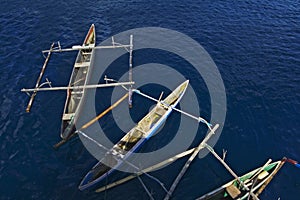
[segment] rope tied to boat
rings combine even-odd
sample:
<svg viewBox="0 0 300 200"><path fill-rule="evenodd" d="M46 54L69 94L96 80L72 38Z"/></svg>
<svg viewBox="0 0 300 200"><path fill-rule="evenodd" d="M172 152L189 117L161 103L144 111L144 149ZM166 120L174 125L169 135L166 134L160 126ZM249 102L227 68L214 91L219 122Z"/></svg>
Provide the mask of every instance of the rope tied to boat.
<svg viewBox="0 0 300 200"><path fill-rule="evenodd" d="M299 162L289 158L285 158L285 161L290 163L297 167L298 168L300 168L300 164L298 163Z"/></svg>
<svg viewBox="0 0 300 200"><path fill-rule="evenodd" d="M122 160L125 163L137 170L137 172L140 172L144 174L150 178L151 179L158 183L164 190L164 191L168 192L168 191L165 187L163 183L157 178L151 175L143 170L142 170L133 164L124 159L118 154L117 155L113 155L115 156ZM91 141L95 143L95 144L101 148L102 148L107 151L109 151L109 149L102 145L94 139L90 137L83 132L82 131L78 131L78 135L79 134Z"/></svg>

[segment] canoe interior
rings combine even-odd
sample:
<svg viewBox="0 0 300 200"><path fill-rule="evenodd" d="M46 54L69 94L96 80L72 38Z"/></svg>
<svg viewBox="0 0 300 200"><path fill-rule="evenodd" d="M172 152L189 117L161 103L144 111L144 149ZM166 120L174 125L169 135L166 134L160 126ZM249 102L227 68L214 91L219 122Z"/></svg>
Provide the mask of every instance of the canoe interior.
<svg viewBox="0 0 300 200"><path fill-rule="evenodd" d="M75 131L75 118L74 120L75 115L78 115L77 111L78 111L79 106L84 94L84 89L67 89L67 95L63 115L62 117L61 136L64 140ZM90 65L92 52L92 49L86 49L84 50L80 50L78 53L73 69L68 86L81 86L86 84L86 79ZM95 45L95 28L93 24L90 28L88 33L84 41L83 46L87 46L94 47Z"/></svg>
<svg viewBox="0 0 300 200"><path fill-rule="evenodd" d="M277 172L283 164L283 162L279 161L277 161L266 166L261 172L257 173L259 169L254 170L248 173L241 177L239 178L249 187L247 188L252 188L252 192L255 194L263 185L266 181L268 184L268 179L272 179L272 178ZM224 200L243 199L247 199L249 194L237 180L234 180L211 192L197 199L200 200ZM264 187L266 186L265 184Z"/></svg>

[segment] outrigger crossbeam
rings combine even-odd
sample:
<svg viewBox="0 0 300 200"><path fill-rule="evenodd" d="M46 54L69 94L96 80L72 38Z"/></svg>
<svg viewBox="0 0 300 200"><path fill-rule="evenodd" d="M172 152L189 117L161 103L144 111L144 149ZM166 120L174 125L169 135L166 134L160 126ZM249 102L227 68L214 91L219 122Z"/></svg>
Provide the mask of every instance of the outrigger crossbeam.
<svg viewBox="0 0 300 200"><path fill-rule="evenodd" d="M20 90L23 92L32 92L49 91L59 90L80 89L89 89L100 88L107 87L122 86L135 84L135 82L120 82L116 83L109 83L103 84L87 85L77 86L73 86L67 87L69 86L61 87L57 87L41 88L25 89L25 88Z"/></svg>
<svg viewBox="0 0 300 200"><path fill-rule="evenodd" d="M193 115L181 110L176 108L177 107L172 107L172 109L185 115L197 121L199 122L197 123L201 122L207 125L207 126L212 132L212 124L208 123L204 118L200 117L193 116ZM159 100L161 99L156 99L148 95L143 93L139 90L135 89L133 89L133 93L134 92L142 96L158 103L161 103L166 106L168 107L171 105L168 105L162 101Z"/></svg>
<svg viewBox="0 0 300 200"><path fill-rule="evenodd" d="M59 45L53 49L43 50L42 53L55 52L65 52L72 51L85 50L102 49L108 49L121 48L125 48L127 51L127 48L131 48L132 50L132 44L126 45L119 44L113 43L113 45L102 46L98 46L92 47L94 46L88 46L74 45L70 48L68 48L62 49L59 42L58 43Z"/></svg>
<svg viewBox="0 0 300 200"><path fill-rule="evenodd" d="M72 48L59 49L49 50L43 50L42 53L54 52L65 52L72 51L85 50L100 49L104 49L121 48L127 48L131 46L129 45L119 45L99 46L93 47L85 46L75 45L73 46L72 47Z"/></svg>
<svg viewBox="0 0 300 200"><path fill-rule="evenodd" d="M26 92L30 97L26 110L26 112L30 112L33 102L37 92L44 91L66 90L87 89L96 88L111 87L120 86L124 87L129 84L129 106L132 107L132 94L131 90L134 83L132 79L132 61L133 41L133 37L134 36L130 35L130 44L126 45L120 44L121 43L116 43L112 36L112 45L102 46L95 46L90 44L88 45L75 45L70 48L64 48L66 49L61 48L60 42L53 42L48 50L43 50L42 53L48 53L36 83L35 88L29 89L24 88L20 90L23 92ZM108 83L104 84L87 85L77 86L51 87L50 82L46 79L48 81L40 85L45 69L49 61L51 54L55 52L81 51L82 50L105 49L113 49L115 48L124 48L129 54L129 81L127 82ZM49 88L44 87L42 88L45 84L49 84Z"/></svg>

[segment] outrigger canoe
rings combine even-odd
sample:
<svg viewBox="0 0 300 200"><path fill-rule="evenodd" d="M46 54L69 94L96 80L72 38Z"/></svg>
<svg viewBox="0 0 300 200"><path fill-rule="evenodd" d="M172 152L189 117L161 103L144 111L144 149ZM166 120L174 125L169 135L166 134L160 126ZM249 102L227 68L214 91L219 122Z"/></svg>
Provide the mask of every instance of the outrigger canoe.
<svg viewBox="0 0 300 200"><path fill-rule="evenodd" d="M82 46L85 47L90 47L91 49L83 49L79 50L73 69L70 79L68 87L79 86L85 86L87 82L86 78L89 72L91 62L92 48L95 47L96 36L94 23L92 24L86 36ZM84 96L85 90L84 88L76 89L68 89L63 113L62 117L61 134L61 139L66 139L76 131L75 124L77 119L79 115L79 111L80 103Z"/></svg>
<svg viewBox="0 0 300 200"><path fill-rule="evenodd" d="M79 189L82 190L95 186L95 184L106 178L108 176L114 171L134 152L138 150L146 140L148 140L161 126L165 122L167 118L170 114L175 106L179 103L185 92L189 82L188 79L179 86L168 96L161 102L158 102L156 106L133 128L116 144L112 147L98 163L91 169L83 179L79 185Z"/></svg>
<svg viewBox="0 0 300 200"><path fill-rule="evenodd" d="M240 177L240 180L249 188L251 188L252 193L258 196L264 189L274 176L280 169L286 161L286 157L280 161L274 162L267 165L254 170ZM196 200L242 200L247 199L249 195L249 191L245 190L238 180L234 180L209 193L204 195Z"/></svg>

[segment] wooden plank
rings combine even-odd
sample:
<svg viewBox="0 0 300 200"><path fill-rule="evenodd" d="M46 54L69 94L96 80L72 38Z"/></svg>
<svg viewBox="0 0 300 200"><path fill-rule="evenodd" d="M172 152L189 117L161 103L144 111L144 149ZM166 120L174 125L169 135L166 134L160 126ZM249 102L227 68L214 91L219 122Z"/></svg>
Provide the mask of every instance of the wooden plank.
<svg viewBox="0 0 300 200"><path fill-rule="evenodd" d="M90 64L90 62L81 62L79 63L75 63L75 68L86 67L88 67Z"/></svg>
<svg viewBox="0 0 300 200"><path fill-rule="evenodd" d="M62 120L71 120L71 119L74 115L76 113L67 113L63 115Z"/></svg>
<svg viewBox="0 0 300 200"><path fill-rule="evenodd" d="M233 185L228 185L230 186L226 187L226 190L230 196L230 197L234 199L238 197L239 194L241 194L241 192L236 186L232 184Z"/></svg>
<svg viewBox="0 0 300 200"><path fill-rule="evenodd" d="M44 63L41 71L38 78L36 83L35 88L36 90L39 87L40 83L41 80L47 65L55 43L52 43L49 51ZM31 107L33 103L35 97L37 93L37 92L38 91L34 90L28 103L26 110L26 112L30 112Z"/></svg>

